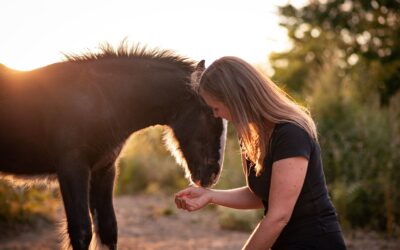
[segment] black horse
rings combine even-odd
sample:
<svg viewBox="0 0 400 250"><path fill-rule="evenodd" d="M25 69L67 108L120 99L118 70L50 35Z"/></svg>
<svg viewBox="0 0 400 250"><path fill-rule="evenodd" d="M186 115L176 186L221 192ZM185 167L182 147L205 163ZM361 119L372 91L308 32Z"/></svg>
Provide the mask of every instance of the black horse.
<svg viewBox="0 0 400 250"><path fill-rule="evenodd" d="M28 72L13 71L0 64L0 171L3 176L39 178L45 176L57 176L65 208L69 238L73 249L88 249L92 238L92 221L102 244L111 249L117 249L117 224L112 202L114 181L116 170L114 164L126 140L133 132L157 124L170 126L175 156L187 168L191 181L202 186L210 186L216 182L221 171L226 133L226 125L224 121L213 117L211 110L205 105L191 87L190 80L197 67L204 67L204 63L196 66L194 62L179 56L168 50L148 49L144 46L128 46L124 41L116 50L107 44L101 46L101 52L78 55L67 55L67 60Z"/></svg>

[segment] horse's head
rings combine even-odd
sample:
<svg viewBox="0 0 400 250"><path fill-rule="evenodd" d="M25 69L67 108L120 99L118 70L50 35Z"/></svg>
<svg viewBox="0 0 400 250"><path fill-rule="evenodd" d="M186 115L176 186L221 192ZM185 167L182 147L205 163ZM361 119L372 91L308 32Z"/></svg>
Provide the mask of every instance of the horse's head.
<svg viewBox="0 0 400 250"><path fill-rule="evenodd" d="M227 127L227 122L222 119L214 117L211 110L193 90L190 95L182 104L181 108L173 122L170 124L171 130L166 137L167 146L181 165L185 167L186 171L186 175L194 184L205 187L209 187L217 182L222 170L225 146ZM202 61L198 67L204 66ZM199 73L197 69L194 74Z"/></svg>
<svg viewBox="0 0 400 250"><path fill-rule="evenodd" d="M178 162L185 168L187 178L197 185L205 187L209 187L217 182L222 169L225 146L227 121L218 118L214 118L210 110L203 104L196 103L181 115L171 127L172 128L166 136L166 142L169 149L173 154Z"/></svg>

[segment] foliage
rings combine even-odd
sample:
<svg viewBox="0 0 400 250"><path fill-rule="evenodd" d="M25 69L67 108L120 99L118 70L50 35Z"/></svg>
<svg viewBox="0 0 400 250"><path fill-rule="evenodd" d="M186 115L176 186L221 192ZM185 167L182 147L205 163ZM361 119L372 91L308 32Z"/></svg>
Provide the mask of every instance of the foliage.
<svg viewBox="0 0 400 250"><path fill-rule="evenodd" d="M367 228L386 231L388 235L399 235L400 215L400 195L397 189L400 183L400 59L399 55L400 1L327 0L321 1L314 0L298 9L288 4L279 9L282 19L282 24L287 30L293 45L289 51L272 54L270 58L275 73L272 77L295 97L309 106L317 123L326 178L332 198L344 227L349 228Z"/></svg>
<svg viewBox="0 0 400 250"><path fill-rule="evenodd" d="M35 187L29 188L18 186L13 186L8 182L0 180L0 234L4 236L6 232L18 230L18 225L29 224L33 225L39 220L50 220L55 210L59 204L58 201L58 195L54 190L43 187Z"/></svg>
<svg viewBox="0 0 400 250"><path fill-rule="evenodd" d="M330 188L333 200L344 224L350 227L367 227L379 230L385 230L390 234L394 234L395 229L400 223L400 213L395 208L400 206L400 194L395 191L400 182L398 167L400 154L399 150L400 146L399 136L400 132L400 111L399 107L400 101L399 94L394 97L388 107L380 107L377 103L361 104L357 97L358 93L354 89L348 78L339 78L333 67L327 67L322 74L314 77L313 88L307 98L318 125L320 136L319 141L321 145L326 178Z"/></svg>
<svg viewBox="0 0 400 250"><path fill-rule="evenodd" d="M369 75L373 80L373 85L365 86L370 87L372 92L380 92L380 103L387 105L390 99L400 88L400 42L399 38L400 28L400 0L385 1L343 0L328 0L322 1L312 0L310 3L298 9L289 4L280 8L279 11L282 18L281 25L288 30L288 35L293 44L292 49L286 52L272 54L271 59L272 65L276 73L274 77L276 81L288 84L289 88L298 92L303 87L311 72L322 65L328 59L335 57L337 65L340 69L339 74L343 76L349 73L360 62L365 63L370 71Z"/></svg>
<svg viewBox="0 0 400 250"><path fill-rule="evenodd" d="M184 177L184 171L175 161L163 144L163 128L160 126L155 126L135 133L128 141L117 164L119 168L119 176L116 185L116 194L125 194L142 192L155 193L162 192L167 193L171 193L188 185L188 181Z"/></svg>
<svg viewBox="0 0 400 250"><path fill-rule="evenodd" d="M243 231L249 232L253 231L256 226L262 217L260 213L261 210L236 210L228 208L219 207L219 223L221 228L230 230Z"/></svg>

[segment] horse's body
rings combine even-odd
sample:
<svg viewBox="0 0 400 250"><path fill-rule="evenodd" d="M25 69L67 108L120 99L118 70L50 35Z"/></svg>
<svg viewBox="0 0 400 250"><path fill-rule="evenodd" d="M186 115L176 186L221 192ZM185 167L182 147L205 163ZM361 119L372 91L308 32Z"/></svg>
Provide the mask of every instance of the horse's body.
<svg viewBox="0 0 400 250"><path fill-rule="evenodd" d="M32 176L41 175L54 175L58 178L68 221L68 231L73 249L87 249L92 238L90 211L101 243L112 249L116 249L117 235L117 227L112 202L112 196L115 173L114 163L126 139L135 131L158 124L171 126L172 135L177 141L177 151L187 165L192 181L204 186L208 186L215 182L221 170L223 145L219 140L224 137L224 126L222 120L213 118L211 112L192 91L188 83L190 76L195 69L193 63L173 55L166 51L146 51L142 49L134 48L130 51L122 46L117 52L106 46L101 54L70 57L68 61L27 72L17 72L0 65L0 172L4 174Z"/></svg>

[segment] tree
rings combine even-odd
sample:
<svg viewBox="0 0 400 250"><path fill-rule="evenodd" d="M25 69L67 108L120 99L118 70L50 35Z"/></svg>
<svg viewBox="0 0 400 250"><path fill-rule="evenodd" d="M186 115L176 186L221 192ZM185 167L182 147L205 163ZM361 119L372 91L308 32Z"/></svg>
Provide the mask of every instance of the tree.
<svg viewBox="0 0 400 250"><path fill-rule="evenodd" d="M288 52L271 54L270 60L275 73L272 78L279 83L283 83L294 97L301 95L307 102L317 123L320 134L319 138L326 177L334 203L341 217L343 225L354 227L366 227L379 230L386 230L388 235L394 235L400 223L400 210L396 209L400 206L400 194L397 190L400 183L400 71L400 0L377 1L355 0L311 0L308 4L298 9L290 5L280 7L279 12L282 18L281 24L286 28L293 46Z"/></svg>
<svg viewBox="0 0 400 250"><path fill-rule="evenodd" d="M344 75L353 70L360 63L369 68L369 79L373 79L373 86L367 86L371 92L379 93L381 105L387 105L390 99L400 88L400 0L383 0L379 1L355 0L311 0L308 5L298 9L289 4L278 9L282 19L281 25L288 29L288 35L294 45L289 52L272 54L270 59L275 72L274 79L287 85L289 89L297 92L302 90L311 71L320 69L321 64L335 58L334 62L341 70L340 74ZM360 82L360 88L364 89L367 87Z"/></svg>

